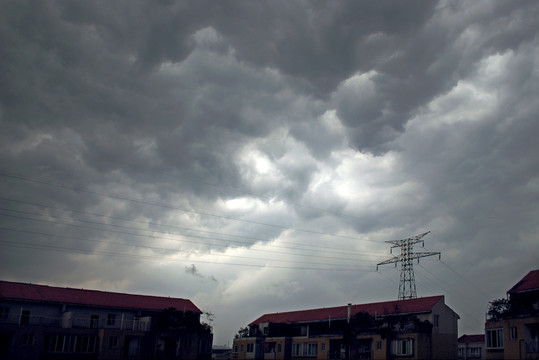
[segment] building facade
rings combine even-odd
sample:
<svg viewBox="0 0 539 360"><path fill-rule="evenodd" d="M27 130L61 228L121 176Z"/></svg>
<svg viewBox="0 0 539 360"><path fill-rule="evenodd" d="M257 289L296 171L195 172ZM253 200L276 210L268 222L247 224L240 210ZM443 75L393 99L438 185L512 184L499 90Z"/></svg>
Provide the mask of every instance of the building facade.
<svg viewBox="0 0 539 360"><path fill-rule="evenodd" d="M530 272L509 290L507 292L508 297L502 308L498 311L491 311L485 325L486 355L486 359L539 359L539 270L535 270Z"/></svg>
<svg viewBox="0 0 539 360"><path fill-rule="evenodd" d="M443 295L430 297L366 304L278 313L266 314L252 322L249 327L236 336L233 346L233 358L242 360L247 359L273 359L277 360L324 359L457 359L457 327L458 315L445 304Z"/></svg>
<svg viewBox="0 0 539 360"><path fill-rule="evenodd" d="M7 359L165 359L194 359L206 360L211 358L212 335L210 327L200 323L201 312L190 300L174 298L106 292L99 291L56 287L0 281L0 359Z"/></svg>
<svg viewBox="0 0 539 360"><path fill-rule="evenodd" d="M462 335L458 340L458 356L459 360L471 360L469 359L477 360L481 360L485 359L485 334L475 334L473 335Z"/></svg>

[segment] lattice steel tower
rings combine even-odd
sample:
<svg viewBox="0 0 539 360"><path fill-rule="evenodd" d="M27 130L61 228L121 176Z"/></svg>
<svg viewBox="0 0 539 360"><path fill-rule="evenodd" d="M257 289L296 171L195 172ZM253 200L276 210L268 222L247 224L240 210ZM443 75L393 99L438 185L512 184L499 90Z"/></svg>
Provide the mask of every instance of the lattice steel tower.
<svg viewBox="0 0 539 360"><path fill-rule="evenodd" d="M414 272L413 267L413 260L417 259L419 263L419 258L430 256L437 255L441 258L441 252L423 252L413 253L413 245L420 242L424 245L424 240L420 240L431 232L429 231L414 237L398 240L385 241L388 243L393 244L390 249L391 252L394 247L400 247L400 254L377 264L377 272L378 270L378 266L391 263L395 263L395 267L399 261L401 264L401 269L399 287L399 293L398 300L417 298Z"/></svg>

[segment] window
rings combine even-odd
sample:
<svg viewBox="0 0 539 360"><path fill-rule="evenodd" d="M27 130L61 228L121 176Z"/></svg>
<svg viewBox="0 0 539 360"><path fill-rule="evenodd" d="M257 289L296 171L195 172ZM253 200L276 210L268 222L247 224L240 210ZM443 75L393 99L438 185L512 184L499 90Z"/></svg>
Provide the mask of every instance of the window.
<svg viewBox="0 0 539 360"><path fill-rule="evenodd" d="M292 356L309 356L316 357L317 355L317 343L295 343L297 344L292 344Z"/></svg>
<svg viewBox="0 0 539 360"><path fill-rule="evenodd" d="M240 348L243 353L244 350L244 345L240 345L242 346Z"/></svg>
<svg viewBox="0 0 539 360"><path fill-rule="evenodd" d="M479 347L472 347L468 349L469 351L469 357L481 358L481 348Z"/></svg>
<svg viewBox="0 0 539 360"><path fill-rule="evenodd" d="M404 356L409 356L413 355L413 339L397 339L392 342L392 345L393 355Z"/></svg>
<svg viewBox="0 0 539 360"><path fill-rule="evenodd" d="M46 352L61 353L91 353L95 351L97 340L96 336L63 335L50 335L45 338L44 349Z"/></svg>
<svg viewBox="0 0 539 360"><path fill-rule="evenodd" d="M98 328L99 324L99 316L97 315L91 315L90 323L90 327L93 328Z"/></svg>
<svg viewBox="0 0 539 360"><path fill-rule="evenodd" d="M280 353L282 352L282 344L280 343L278 344L277 345L277 352Z"/></svg>
<svg viewBox="0 0 539 360"><path fill-rule="evenodd" d="M510 332L510 339L512 340L516 340L518 337L517 331L517 327L511 327L509 328Z"/></svg>
<svg viewBox="0 0 539 360"><path fill-rule="evenodd" d="M382 350L382 341L376 341L376 350Z"/></svg>
<svg viewBox="0 0 539 360"><path fill-rule="evenodd" d="M465 356L465 348L460 347L459 349L458 347L458 357L460 358L464 358Z"/></svg>
<svg viewBox="0 0 539 360"><path fill-rule="evenodd" d="M317 343L310 343L309 344L305 344L306 346L306 350L304 345L304 355L316 357L317 355Z"/></svg>
<svg viewBox="0 0 539 360"><path fill-rule="evenodd" d="M247 345L247 352L252 353L250 352L254 352L254 344L252 343L248 344Z"/></svg>
<svg viewBox="0 0 539 360"><path fill-rule="evenodd" d="M8 320L9 316L9 308L10 307L0 306L0 320Z"/></svg>
<svg viewBox="0 0 539 360"><path fill-rule="evenodd" d="M326 349L326 343L321 343L321 351L325 351Z"/></svg>
<svg viewBox="0 0 539 360"><path fill-rule="evenodd" d="M77 346L75 350L76 352L89 353L95 352L96 344L97 337L93 336L81 336L80 338L80 342L77 341Z"/></svg>
<svg viewBox="0 0 539 360"><path fill-rule="evenodd" d="M33 334L24 334L23 337L23 345L33 345L35 339Z"/></svg>
<svg viewBox="0 0 539 360"><path fill-rule="evenodd" d="M20 325L25 325L29 324L30 316L30 311L28 310L24 310L21 312L20 321Z"/></svg>
<svg viewBox="0 0 539 360"><path fill-rule="evenodd" d="M503 348L503 328L497 328L495 329L487 329L486 332L486 339L487 345L486 343L487 348L492 348L494 349L499 348L497 349Z"/></svg>
<svg viewBox="0 0 539 360"><path fill-rule="evenodd" d="M115 325L116 321L116 314L109 313L107 316L107 324L108 326L112 326Z"/></svg>
<svg viewBox="0 0 539 360"><path fill-rule="evenodd" d="M292 347L292 355L294 356L298 356L302 355L303 344L293 344Z"/></svg>
<svg viewBox="0 0 539 360"><path fill-rule="evenodd" d="M434 325L433 323L434 327L438 327L439 325L439 315L434 315L433 319L434 323Z"/></svg>
<svg viewBox="0 0 539 360"><path fill-rule="evenodd" d="M114 348L118 346L118 336L110 336L109 339L109 347L110 347Z"/></svg>
<svg viewBox="0 0 539 360"><path fill-rule="evenodd" d="M276 342L265 342L264 345L264 353L275 353Z"/></svg>

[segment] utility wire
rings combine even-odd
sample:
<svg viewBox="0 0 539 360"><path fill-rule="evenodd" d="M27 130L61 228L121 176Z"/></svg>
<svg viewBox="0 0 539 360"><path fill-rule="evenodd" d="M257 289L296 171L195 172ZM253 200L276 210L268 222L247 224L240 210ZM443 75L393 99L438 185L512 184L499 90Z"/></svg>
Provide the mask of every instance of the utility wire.
<svg viewBox="0 0 539 360"><path fill-rule="evenodd" d="M477 316L477 309L471 313L466 310L472 307L476 307L472 304L464 300L465 306L459 306L459 312L464 313L469 319L473 319L477 321L482 319ZM426 276L420 273L416 274L426 282L436 287L441 285L437 281L428 279ZM458 301L462 301L463 299L462 297L458 295L444 287L442 287L442 292L444 292L449 293L453 295L455 299L458 299Z"/></svg>
<svg viewBox="0 0 539 360"><path fill-rule="evenodd" d="M190 240L167 237L157 237L153 235L143 234L111 229L96 228L94 227L54 221L55 220L43 219L35 219L22 216L5 214L0 214L0 215L9 217L16 218L38 222L50 223L73 227L108 232L110 232L127 235L147 238L176 241L177 242L186 242L200 244L208 246L215 246L228 248L228 245L218 244L209 244L205 242ZM296 254L298 255L336 260L353 261L369 261L371 260L352 259L310 254ZM267 252L283 254L289 255L291 253L275 250L255 249L251 248L250 251ZM226 240L216 239L192 235L182 235L188 237L202 238L204 239L222 241L228 241ZM142 229L145 231L154 231L152 230ZM301 251L306 251L303 249L298 249ZM311 252L315 250L307 250Z"/></svg>
<svg viewBox="0 0 539 360"><path fill-rule="evenodd" d="M0 200L9 201L42 208L73 212L108 219L120 220L128 222L132 222L146 225L163 227L181 230L199 232L223 236L228 236L238 238L242 238L259 241L271 241L271 239L222 233L177 226L149 222L105 215L69 209L69 210L57 207L51 207L41 204L1 197ZM280 241L280 243L293 245L297 247L288 247L284 246L263 244L262 246L268 246L292 249L298 249L297 246L315 249L316 251L323 250L330 253L350 255L354 253L360 255L368 255L382 257L386 256L378 253L371 253L350 249L334 248L324 247L307 244L299 244L291 242L286 242ZM0 208L0 210L30 214L84 222L91 222L87 220L82 220L74 218L55 216L49 214L45 215L38 213L7 208ZM120 227L130 228L147 231L151 231L163 233L169 233L163 231L137 228L105 223L95 223L99 224ZM254 243L244 242L234 240L222 239L224 241L250 245ZM181 233L182 236L199 237L199 236ZM210 238L208 239L221 240L221 239Z"/></svg>
<svg viewBox="0 0 539 360"><path fill-rule="evenodd" d="M472 299L471 299L465 295L464 296L461 292L457 292L453 290L449 290L453 288L445 281L441 279L440 278L429 271L424 267L419 264L420 269L421 268L431 276L437 280L433 282L441 287L443 287L447 292L452 294L458 299L466 303L468 307L474 307L477 312L479 309Z"/></svg>
<svg viewBox="0 0 539 360"><path fill-rule="evenodd" d="M467 278L462 275L452 268L447 264L443 261L440 260L441 263L445 266L451 271L469 284L471 287L473 289L482 295L488 298L489 296L482 288L473 283Z"/></svg>
<svg viewBox="0 0 539 360"><path fill-rule="evenodd" d="M114 194L104 193L58 183L11 174L4 172L0 172L0 176L13 179L45 185L75 191L121 200L157 207L205 216L252 224L264 226L313 234L322 235L340 238L374 242L379 243L378 241L357 238L352 236L340 235L311 230L284 226L242 219L208 213L189 209L182 208L164 204L129 198Z"/></svg>
<svg viewBox="0 0 539 360"><path fill-rule="evenodd" d="M8 246L12 247L36 249L72 253L78 253L92 255L99 255L121 257L137 259L147 259L172 260L187 263L204 263L220 265L241 266L245 267L270 268L284 269L305 270L328 271L358 271L358 268L352 269L322 268L318 267L304 267L284 266L280 266L264 264L255 264L233 263L210 261L195 259L184 260L172 259L169 257L159 256L139 255L122 253L80 249L63 247L51 245L46 245L29 243L13 242L2 240L0 240L0 243L4 243Z"/></svg>
<svg viewBox="0 0 539 360"><path fill-rule="evenodd" d="M231 190L237 193L252 196L269 202L273 199L271 196L263 195L230 186L223 186L211 183L199 178L195 179L192 177L188 177L184 175L173 174L175 180L180 179L199 185L202 184L208 187L212 187L218 189L226 189ZM291 205L296 208L304 208L314 210L341 217L348 217L354 219L361 220L359 217L345 213L328 210L300 204L296 202L292 202L288 201L287 204ZM133 165L117 161L112 161L107 158L104 158L100 161L104 161L115 166L120 165L127 167ZM146 175L144 172L129 168L128 170L124 170L124 173L136 173ZM40 146L48 147L55 150L57 149L54 147L49 144L41 143Z"/></svg>
<svg viewBox="0 0 539 360"><path fill-rule="evenodd" d="M311 262L295 260L285 260L265 258L250 257L246 256L209 253L185 250L174 248L166 248L153 246L139 245L112 241L91 239L72 236L51 234L41 232L0 227L0 230L15 232L26 234L44 236L50 238L61 238L89 242L123 246L159 251L169 251L183 253L190 255L195 255L199 256L206 255L223 257L238 258L261 261L259 260L282 262L291 262L309 264L346 267L358 267L356 265ZM0 242L15 243L17 242L8 240L1 240ZM29 243L39 246L44 245L42 244Z"/></svg>

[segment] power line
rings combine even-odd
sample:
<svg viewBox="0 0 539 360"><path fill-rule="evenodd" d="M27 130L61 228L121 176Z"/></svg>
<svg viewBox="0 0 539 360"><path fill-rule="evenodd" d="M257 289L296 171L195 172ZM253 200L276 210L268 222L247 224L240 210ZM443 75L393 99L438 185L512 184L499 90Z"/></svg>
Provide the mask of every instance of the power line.
<svg viewBox="0 0 539 360"><path fill-rule="evenodd" d="M152 246L131 244L119 242L103 240L91 239L79 237L63 235L50 234L42 232L8 228L4 227L0 227L0 230L15 232L32 235L36 235L54 238L61 238L89 242L123 246L160 251L166 251L184 253L190 255L206 255L222 257L238 258L261 261L291 262L309 264L346 267L357 267L357 265L338 264L328 263L320 263L295 260L286 260L266 258L251 257L238 255L233 255L209 253L204 253L173 248L167 248ZM12 241L6 240L4 242L10 242ZM39 246L43 244L35 244Z"/></svg>
<svg viewBox="0 0 539 360"><path fill-rule="evenodd" d="M472 289L473 289L482 295L488 298L489 296L482 288L473 283L467 278L462 275L452 268L447 264L443 261L439 261L451 271L469 284L470 284Z"/></svg>
<svg viewBox="0 0 539 360"><path fill-rule="evenodd" d="M241 266L245 267L270 268L284 269L305 270L328 271L357 271L357 268L352 269L332 268L308 267L282 266L263 264L250 264L240 263L220 262L195 259L184 260L172 259L169 257L151 255L130 254L115 252L109 252L93 250L88 250L64 247L53 245L38 244L19 242L13 242L6 240L0 240L0 243L3 243L10 247L26 248L64 252L71 253L78 253L92 255L99 255L120 257L138 259L163 259L171 261L177 261L187 263L205 263L219 265Z"/></svg>
<svg viewBox="0 0 539 360"><path fill-rule="evenodd" d="M54 187L92 194L95 195L137 203L157 207L189 213L193 213L199 215L247 223L264 226L313 234L322 235L346 239L348 239L377 242L372 240L364 239L360 239L356 237L326 233L318 231L284 226L236 218L219 215L183 208L141 200L129 198L123 196L94 191L82 188L47 181L39 179L34 179L8 173L0 172L0 175L8 178L41 184Z"/></svg>
<svg viewBox="0 0 539 360"><path fill-rule="evenodd" d="M0 200L9 201L48 209L52 209L71 212L109 219L119 220L153 226L163 227L180 230L198 232L224 236L254 240L259 241L271 241L271 239L256 237L242 235L230 234L184 227L170 225L130 219L93 213L56 207L51 207L46 205L8 198L0 197ZM350 249L334 248L318 246L307 244L301 244L290 242L278 241L281 243L308 248L312 248L316 250L304 249L308 251L315 251L323 250L326 252L338 254L344 254L348 255L354 253L361 255L368 255L381 257L384 255L377 253L372 253ZM56 216L48 214L44 215L27 211L18 210L6 208L0 208L2 210L50 217L92 223L94 223L87 220L82 220L74 218ZM97 224L110 226L130 228L140 230L164 233L169 233L158 230L143 229L107 223L100 223L94 222ZM229 239L225 239L207 238L209 239L249 245L253 245L253 243L245 242ZM278 245L270 245L274 247L300 250L296 247L289 247ZM182 236L205 238L200 236L181 233ZM263 246L271 246L264 243Z"/></svg>
<svg viewBox="0 0 539 360"><path fill-rule="evenodd" d="M181 179L198 185L202 184L208 187L212 187L218 189L226 189L231 190L239 194L243 194L258 198L267 201L274 199L270 196L258 194L253 192L231 186L224 186L208 182L200 178L189 177L181 174L173 174L174 180ZM361 220L360 217L344 213L300 204L296 202L287 201L287 204L297 208L303 208L318 211L329 214L342 217L347 217L352 219ZM101 160L113 165L118 165L129 166L133 164L116 161L112 161L106 157L99 160ZM131 168L123 171L127 174L128 172L146 175L146 173ZM47 143L40 143L40 146L48 147L54 150L57 148Z"/></svg>
<svg viewBox="0 0 539 360"><path fill-rule="evenodd" d="M209 244L205 242L190 240L167 237L157 237L153 235L143 234L110 229L96 228L94 227L54 221L49 219L35 219L23 216L4 214L0 214L0 215L9 217L16 218L38 222L50 223L73 227L107 232L111 232L121 234L154 239L169 240L179 242L186 242L200 244L208 246L215 246L228 248L228 245L216 244ZM303 254L296 254L298 255L336 260L353 261L370 261L368 260L352 259L310 254L305 255ZM290 255L290 253L276 250L256 249L250 248L249 251L267 252ZM225 241L230 242L230 240L210 238L195 235L181 234L181 236L191 237L219 241ZM127 227L128 229L156 232L160 232L152 230ZM115 226L124 227L120 225L108 225L111 226ZM305 251L305 249L296 249L301 251ZM84 220L74 220L84 222ZM306 250L310 252L315 250Z"/></svg>
<svg viewBox="0 0 539 360"><path fill-rule="evenodd" d="M457 299L465 303L467 307L471 307L475 308L475 312L483 313L483 311L476 307L476 304L472 300L468 298L460 292L458 293L452 290L450 285L445 281L434 274L421 265L418 266L432 276L436 280L432 280L432 283L438 286L444 290L448 293L453 295ZM477 315L472 315L461 309L467 316L476 320L481 320L475 316ZM424 279L428 279L427 278L423 276ZM417 273L420 274L422 273ZM429 281L431 280L426 280Z"/></svg>

